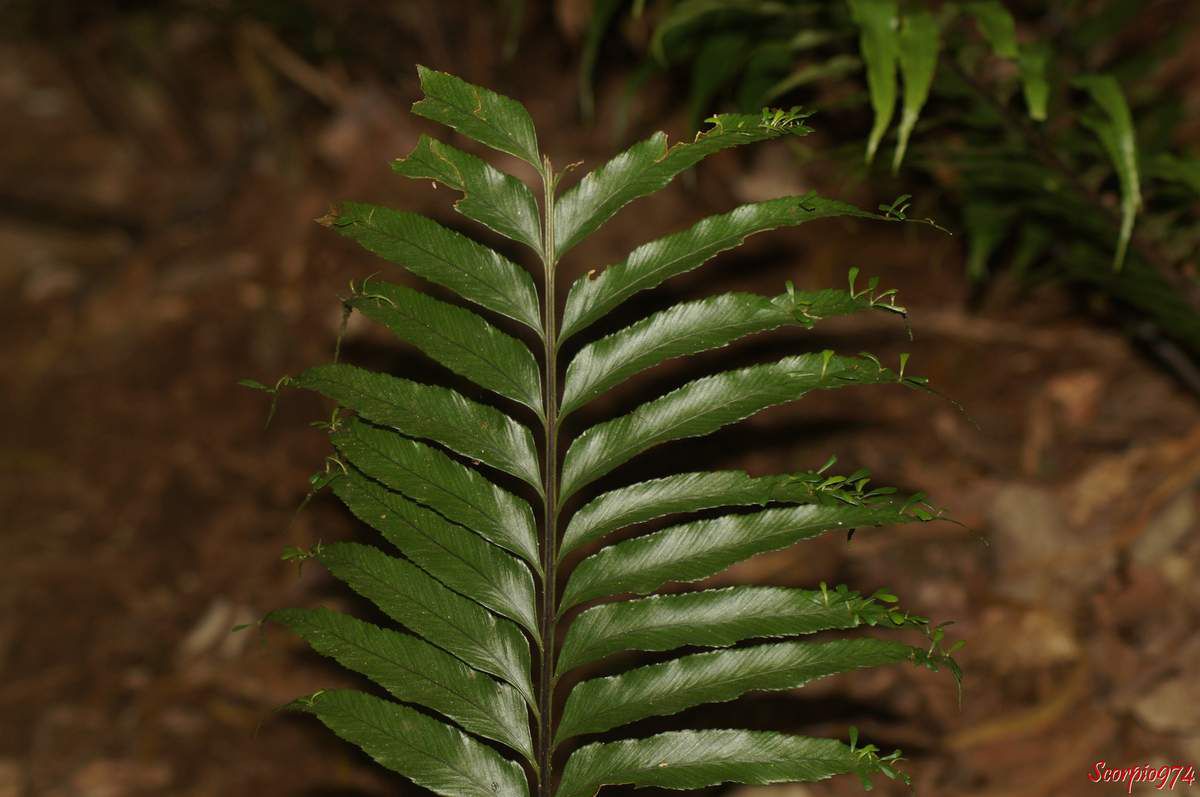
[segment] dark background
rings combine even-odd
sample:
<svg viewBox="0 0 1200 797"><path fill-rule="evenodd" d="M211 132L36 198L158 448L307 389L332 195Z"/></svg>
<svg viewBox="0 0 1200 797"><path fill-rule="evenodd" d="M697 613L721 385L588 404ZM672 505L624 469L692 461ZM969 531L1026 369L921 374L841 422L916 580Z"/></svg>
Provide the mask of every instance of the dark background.
<svg viewBox="0 0 1200 797"><path fill-rule="evenodd" d="M543 149L560 165L583 158L588 168L657 127L686 136L685 112L668 82L651 83L634 101L623 137L611 125L636 49L619 36L602 50L596 124L582 124L576 109L578 51L587 2L529 3L514 40L506 3L425 0L393 3L0 3L0 326L5 429L0 435L0 515L4 557L0 580L0 797L121 797L125 795L377 795L418 790L379 771L312 721L274 713L290 699L349 679L277 630L228 632L280 605L352 605L320 571L279 562L280 549L355 535L347 515L326 497L293 515L328 445L308 424L329 410L312 396L288 394L265 433L266 398L234 386L244 376L270 381L331 357L347 280L398 272L312 222L344 198L385 202L465 228L449 209L450 194L391 176L386 163L409 150L420 132L449 136L406 111L418 94L414 63L444 69L522 100L538 123ZM903 747L921 794L992 797L1118 793L1086 781L1094 762L1200 764L1200 542L1196 541L1200 432L1198 399L1068 287L972 292L963 275L963 241L920 226L830 222L764 236L633 303L613 325L683 298L724 290L840 287L850 265L881 278L910 309L914 343L894 317L858 318L761 338L666 369L595 405L593 418L625 410L693 375L797 349L871 350L889 363L911 350L910 368L965 405L978 427L944 401L897 388L846 390L770 411L704 441L675 444L633 463L608 485L685 468L740 467L757 473L818 467L834 453L841 469L870 468L877 482L928 493L967 527L937 523L825 539L751 560L714 579L808 586L846 582L855 589L893 588L907 608L953 625L967 677L961 710L949 677L905 669L858 673L800 690L686 712L689 725L774 728L843 737L849 723L886 750ZM785 147L768 145L711 158L694 175L625 211L563 263L562 284L648 240L745 201L813 189L870 207L889 198L817 159L799 167ZM444 380L446 376L354 318L344 348L348 360ZM784 797L859 793L854 780L762 790ZM865 114L852 131L822 126L807 141L817 149L867 129ZM1170 66L1200 79L1194 46ZM1198 96L1164 96L1197 118Z"/></svg>

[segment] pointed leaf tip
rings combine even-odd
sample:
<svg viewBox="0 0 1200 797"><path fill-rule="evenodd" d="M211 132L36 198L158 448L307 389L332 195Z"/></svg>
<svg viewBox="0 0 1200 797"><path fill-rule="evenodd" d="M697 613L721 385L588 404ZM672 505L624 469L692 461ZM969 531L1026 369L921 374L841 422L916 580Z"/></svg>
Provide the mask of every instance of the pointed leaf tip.
<svg viewBox="0 0 1200 797"><path fill-rule="evenodd" d="M494 149L522 159L541 171L542 165L533 121L524 106L515 100L477 85L469 83L453 75L418 65L417 71L424 97L411 106L414 113L445 125L465 136Z"/></svg>
<svg viewBox="0 0 1200 797"><path fill-rule="evenodd" d="M893 173L898 172L908 146L909 139L929 95L938 61L940 46L940 30L935 17L927 11L916 11L905 15L900 28L898 58L904 93L902 112L892 166Z"/></svg>
<svg viewBox="0 0 1200 797"><path fill-rule="evenodd" d="M340 216L340 211L336 206L331 206L327 213L313 220L324 227L331 228L336 225Z"/></svg>
<svg viewBox="0 0 1200 797"><path fill-rule="evenodd" d="M860 51L867 70L867 83L874 115L874 122L869 137L866 154L866 162L871 163L894 114L897 90L896 72L899 55L898 27L899 11L896 0L849 0L852 17L860 29Z"/></svg>
<svg viewBox="0 0 1200 797"><path fill-rule="evenodd" d="M1110 159L1118 177L1121 197L1121 224L1113 260L1113 270L1121 270L1131 240L1136 217L1142 205L1136 134L1130 110L1119 82L1112 75L1083 75L1075 79L1074 85L1086 91L1102 113L1083 116L1083 122L1097 136Z"/></svg>

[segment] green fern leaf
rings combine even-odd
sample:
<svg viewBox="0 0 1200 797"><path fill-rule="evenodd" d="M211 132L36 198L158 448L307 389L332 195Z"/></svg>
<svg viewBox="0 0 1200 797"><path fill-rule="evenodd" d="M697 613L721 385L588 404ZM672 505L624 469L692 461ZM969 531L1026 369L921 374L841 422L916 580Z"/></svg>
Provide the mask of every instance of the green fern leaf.
<svg viewBox="0 0 1200 797"><path fill-rule="evenodd" d="M1136 136L1130 111L1119 83L1110 75L1090 75L1077 78L1075 84L1088 92L1095 103L1104 112L1102 116L1084 116L1083 121L1097 136L1113 164L1119 180L1121 195L1121 226L1113 259L1114 270L1122 267L1132 234L1135 219L1142 205Z"/></svg>
<svg viewBox="0 0 1200 797"><path fill-rule="evenodd" d="M608 546L583 560L572 572L560 603L560 611L592 599L625 593L648 594L671 582L689 582L705 578L755 554L781 549L831 530L905 523L918 519L906 512L900 502L882 501L868 505L808 505L770 509L747 515L730 515L673 526L654 533Z"/></svg>
<svg viewBox="0 0 1200 797"><path fill-rule="evenodd" d="M517 101L481 87L466 82L455 76L418 65L418 74L424 97L411 107L414 113L445 125L472 139L495 149L521 158L538 169L542 167L534 124L526 109Z"/></svg>
<svg viewBox="0 0 1200 797"><path fill-rule="evenodd" d="M529 429L492 407L475 402L448 388L426 385L344 364L331 364L308 369L291 381L294 386L319 392L374 424L391 427L406 435L435 441L453 451L520 478L536 488L541 489L538 461L532 434Z"/></svg>
<svg viewBox="0 0 1200 797"><path fill-rule="evenodd" d="M460 731L409 708L362 693L348 690L329 690L293 703L290 708L312 714L341 738L359 747L380 764L445 797L528 797L528 786L522 767Z"/></svg>
<svg viewBox="0 0 1200 797"><path fill-rule="evenodd" d="M332 488L337 497L362 521L376 530L406 557L448 587L497 613L515 621L530 633L532 638L538 639L535 586L529 569L517 559L463 527L448 521L440 515L369 479L353 468L334 481Z"/></svg>
<svg viewBox="0 0 1200 797"><path fill-rule="evenodd" d="M896 0L849 0L852 16L860 28L860 51L867 70L867 80L874 117L874 123L869 135L866 157L868 164L872 161L894 114L897 91L896 70L899 57L899 12Z"/></svg>
<svg viewBox="0 0 1200 797"><path fill-rule="evenodd" d="M369 281L348 302L353 308L386 327L401 339L413 345L440 364L480 386L529 407L542 419L541 380L536 359L524 343L504 333L471 311L437 300L400 285Z"/></svg>
<svg viewBox="0 0 1200 797"><path fill-rule="evenodd" d="M685 473L637 483L601 494L574 513L563 536L560 553L562 557L584 544L598 540L621 528L668 515L722 507L745 506L764 506L769 503L811 503L825 501L855 504L864 502L866 473L853 478L830 479L816 472L751 477L743 471Z"/></svg>
<svg viewBox="0 0 1200 797"><path fill-rule="evenodd" d="M940 33L937 21L931 12L922 9L905 14L899 33L898 60L904 91L902 112L893 164L893 172L898 171L907 150L909 139L929 95L937 65L940 46Z"/></svg>
<svg viewBox="0 0 1200 797"><path fill-rule="evenodd" d="M584 681L573 688L564 709L555 744L575 736L601 732L649 717L669 715L700 704L730 701L749 691L797 689L814 680L850 670L922 660L923 650L892 641L863 638L818 643L798 642L770 643L739 649L692 654L662 663L636 668L622 674Z"/></svg>
<svg viewBox="0 0 1200 797"><path fill-rule="evenodd" d="M515 687L528 702L533 703L529 647L517 626L494 616L473 602L453 592L410 563L384 554L373 547L355 543L334 543L322 547L315 557L338 579L345 582L356 592L373 603L390 618L478 670L494 675Z"/></svg>
<svg viewBox="0 0 1200 797"><path fill-rule="evenodd" d="M474 156L423 135L408 156L392 162L393 171L409 178L434 180L464 195L455 204L455 209L465 216L511 239L527 245L537 252L543 250L537 205L532 193L525 184Z"/></svg>
<svg viewBox="0 0 1200 797"><path fill-rule="evenodd" d="M615 333L588 344L572 360L567 368L560 416L565 416L630 377L669 359L719 348L747 335L770 330L789 324L810 328L820 319L871 309L874 305L869 296L853 296L849 292L828 290L816 292L788 292L774 298L745 293L729 293L677 305L648 317ZM897 311L903 310L890 305L881 305Z"/></svg>
<svg viewBox="0 0 1200 797"><path fill-rule="evenodd" d="M526 502L493 484L478 472L459 463L436 449L385 430L354 420L331 436L334 446L352 464L368 476L420 503L429 506L451 520L475 531L491 542L520 556L536 568L540 566L532 509Z"/></svg>
<svg viewBox="0 0 1200 797"><path fill-rule="evenodd" d="M627 203L662 189L680 173L688 169L707 156L723 149L789 135L798 136L812 131L802 120L806 114L780 112L774 116L726 114L712 117L710 128L698 134L694 141L668 146L666 134L660 132L632 147L586 176L557 201L554 221L556 233L555 260L593 232Z"/></svg>
<svg viewBox="0 0 1200 797"><path fill-rule="evenodd" d="M1048 117L1048 106L1050 91L1048 73L1050 68L1051 52L1049 45L1042 43L1033 43L1021 48L1019 59L1022 81L1022 88L1030 118L1036 121L1045 121Z"/></svg>
<svg viewBox="0 0 1200 797"><path fill-rule="evenodd" d="M325 609L287 609L274 611L266 619L285 625L308 642L314 650L367 677L384 688L400 701L414 703L441 713L468 731L502 743L531 760L533 752L524 702L519 693L510 686L479 675L456 658L414 637L386 629Z"/></svg>
<svg viewBox="0 0 1200 797"><path fill-rule="evenodd" d="M667 651L686 646L703 647L726 647L746 639L796 636L829 630L857 628L861 625L884 626L916 625L924 621L846 589L816 590L770 587L738 586L728 588L650 597L600 605L582 612L570 625L558 657L558 674L618 652L627 651Z"/></svg>
<svg viewBox="0 0 1200 797"><path fill-rule="evenodd" d="M865 218L881 218L846 203L810 195L787 197L742 206L729 213L704 219L689 229L643 245L634 250L623 262L609 267L599 274L586 276L574 282L567 298L560 343L606 315L626 300L641 291L653 288L670 278L687 272L701 265L720 252L736 247L752 234L820 219L842 216Z"/></svg>
<svg viewBox="0 0 1200 797"><path fill-rule="evenodd" d="M890 778L902 777L891 765L894 757L881 758L871 750L858 751L833 740L738 730L705 730L663 733L649 738L588 745L574 752L568 760L556 797L592 797L602 785L653 786L672 789L699 789L726 783L761 785L788 782L814 782L845 774L856 774L868 786L872 775L883 774Z"/></svg>
<svg viewBox="0 0 1200 797"><path fill-rule="evenodd" d="M627 415L593 426L579 435L569 448L564 459L560 500L566 500L578 490L649 448L672 440L705 435L771 406L798 399L812 390L900 382L898 375L879 365L875 359L807 354L786 358L775 363L750 367L698 379L674 391L640 406Z"/></svg>
<svg viewBox="0 0 1200 797"><path fill-rule="evenodd" d="M536 288L529 274L498 253L419 215L400 212L367 204L346 202L329 219L330 226L386 260L401 265L414 274L455 291L470 301L541 331Z"/></svg>
<svg viewBox="0 0 1200 797"><path fill-rule="evenodd" d="M1049 95L1047 72L1050 50L1044 43L1018 44L1015 20L1007 8L997 0L985 0L968 4L967 9L974 17L979 28L997 56L1017 63L1020 70L1023 92L1030 117L1038 122L1047 119L1047 106Z"/></svg>
<svg viewBox="0 0 1200 797"><path fill-rule="evenodd" d="M980 0L982 1L968 3L966 9L975 19L980 31L988 42L997 56L1015 61L1019 56L1019 48L1016 37L1015 21L1006 7L998 0Z"/></svg>

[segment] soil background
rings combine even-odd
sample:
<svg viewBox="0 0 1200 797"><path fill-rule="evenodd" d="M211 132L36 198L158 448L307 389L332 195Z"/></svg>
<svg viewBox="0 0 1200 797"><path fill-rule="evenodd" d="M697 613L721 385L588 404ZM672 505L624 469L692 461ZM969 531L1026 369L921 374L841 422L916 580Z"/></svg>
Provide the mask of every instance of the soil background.
<svg viewBox="0 0 1200 797"><path fill-rule="evenodd" d="M268 382L331 357L349 279L407 277L313 222L339 199L369 200L423 213L496 244L452 212L449 193L390 174L387 163L410 150L420 132L448 135L407 112L418 93L415 63L446 70L521 99L537 121L543 148L559 165L582 159L587 169L653 129L688 135L676 88L653 83L633 101L624 133L614 134L625 82L637 63L620 40L602 51L596 123L583 123L575 107L582 3L528 4L512 53L506 3L424 1L323 7L267 3L0 4L7 32L0 54L0 377L5 423L0 436L0 797L250 796L347 797L424 792L383 772L311 720L275 711L294 697L353 680L277 629L229 631L281 605L357 606L318 569L279 561L282 548L365 535L330 497L295 512L327 451L325 436L308 424L330 410L313 396L286 394L266 432L267 398L234 384L246 377ZM826 222L766 236L628 304L604 332L685 297L736 289L778 294L789 279L802 289L842 285L851 265L899 290L916 340L896 317L859 318L761 337L665 369L597 402L575 425L618 413L700 374L797 350L873 351L889 364L911 351L910 367L966 408L901 388L846 390L775 409L705 440L677 443L628 465L600 488L690 468L744 468L755 474L819 467L832 454L845 473L866 466L877 483L925 493L959 520L824 538L745 562L712 581L892 588L908 609L952 625L966 675L961 708L948 676L899 667L826 680L794 693L760 695L684 713L678 722L844 736L848 724L885 750L902 747L920 794L974 797L1115 794L1126 789L1089 783L1094 763L1200 765L1200 539L1200 403L1069 289L1021 290L1002 281L980 296L964 280L962 241L922 226ZM646 241L743 202L812 189L870 207L889 198L817 159L800 166L783 146L718 155L659 195L627 209L563 263L561 286ZM353 316L343 346L344 359L453 386L452 378ZM857 781L726 791L783 797L859 794ZM851 132L821 127L807 142L817 151ZM672 727L666 719L635 726L639 734ZM885 780L879 794L908 793Z"/></svg>

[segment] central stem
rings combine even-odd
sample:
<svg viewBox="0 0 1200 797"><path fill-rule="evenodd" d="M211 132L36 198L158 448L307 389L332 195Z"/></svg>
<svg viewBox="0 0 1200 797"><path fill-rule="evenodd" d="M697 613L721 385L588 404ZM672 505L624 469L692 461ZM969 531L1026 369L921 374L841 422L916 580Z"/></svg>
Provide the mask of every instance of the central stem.
<svg viewBox="0 0 1200 797"><path fill-rule="evenodd" d="M542 175L544 190L544 247L543 260L545 272L544 301L544 396L545 429L543 536L541 547L542 567L544 573L542 611L540 634L542 642L539 680L537 695L540 718L537 755L539 771L539 797L552 797L552 788L553 680L556 652L555 646L557 607L556 585L557 537L557 435L558 419L556 334L554 202L555 180L549 157L544 157Z"/></svg>

